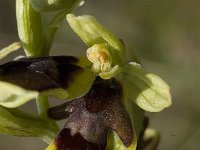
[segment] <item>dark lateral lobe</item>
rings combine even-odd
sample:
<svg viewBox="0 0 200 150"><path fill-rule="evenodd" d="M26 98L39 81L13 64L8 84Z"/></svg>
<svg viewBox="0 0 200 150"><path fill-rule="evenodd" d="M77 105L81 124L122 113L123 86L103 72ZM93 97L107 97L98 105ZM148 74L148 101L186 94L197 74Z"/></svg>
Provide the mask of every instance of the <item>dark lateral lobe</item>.
<svg viewBox="0 0 200 150"><path fill-rule="evenodd" d="M122 141L125 146L130 146L133 140L133 131L130 119L121 101L121 86L115 82L111 83L109 80L98 82L98 78L87 95L83 97L67 103L51 108L48 113L51 118L56 119L68 118L66 123L65 128L68 132L68 130L73 134L81 136L87 142L95 144L101 147L95 150L105 150L107 139L107 135L110 130L114 130L118 134ZM73 138L67 134L68 137L60 138L60 134L64 134L65 130L62 130L56 140L57 145L58 149L56 150L73 150L73 148L68 147L68 149L59 149L60 145L64 145L68 142L64 139ZM80 147L76 150L94 150L89 148L83 149ZM73 144L77 146L76 139Z"/></svg>
<svg viewBox="0 0 200 150"><path fill-rule="evenodd" d="M77 58L70 56L51 56L47 57L25 58L16 61L12 61L2 65L0 65L0 80L2 81L9 82L27 89L32 90L42 91L54 88L66 88L68 85L70 81L72 81L74 76L78 73L82 72L83 70L82 68L74 64L79 61L78 60Z"/></svg>

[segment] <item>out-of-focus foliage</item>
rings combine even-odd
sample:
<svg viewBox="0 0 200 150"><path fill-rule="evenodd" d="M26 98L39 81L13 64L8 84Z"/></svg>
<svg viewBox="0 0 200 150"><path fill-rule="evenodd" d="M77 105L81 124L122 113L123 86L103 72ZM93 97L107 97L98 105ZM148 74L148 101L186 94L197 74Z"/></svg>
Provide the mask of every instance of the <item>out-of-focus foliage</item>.
<svg viewBox="0 0 200 150"><path fill-rule="evenodd" d="M78 15L89 14L94 16L109 29L123 39L126 39L127 43L135 50L141 61L144 68L159 75L168 82L171 88L173 100L173 105L168 109L158 114L150 113L151 122L150 126L158 129L161 134L161 141L158 149L165 150L195 150L200 146L199 142L200 136L200 121L199 117L200 109L199 93L200 85L200 58L199 60L200 52L200 1L196 0L122 0L88 0L85 5L75 12ZM0 0L0 43L1 47L18 40L17 35L15 17L15 4L13 0ZM80 39L78 42L76 35L72 32L70 28L66 29L66 22L58 32L53 47L52 55L61 54L74 54L79 55L85 53L86 48ZM26 139L20 140L16 138L12 141L18 144L10 144L10 140L4 140L8 137L0 136L0 150L12 149L12 145L17 149L24 149L24 142L20 148L20 143ZM35 149L42 149L37 147L42 144L35 144L33 139L26 142L29 148L31 146Z"/></svg>

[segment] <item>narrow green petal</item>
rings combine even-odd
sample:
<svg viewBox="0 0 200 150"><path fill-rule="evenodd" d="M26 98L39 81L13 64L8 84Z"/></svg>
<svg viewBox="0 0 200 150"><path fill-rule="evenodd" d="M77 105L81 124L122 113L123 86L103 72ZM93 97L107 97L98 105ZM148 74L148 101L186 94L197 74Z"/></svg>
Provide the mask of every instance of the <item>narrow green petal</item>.
<svg viewBox="0 0 200 150"><path fill-rule="evenodd" d="M9 54L19 49L21 46L20 42L17 42L13 43L10 45L0 50L0 60L5 57Z"/></svg>
<svg viewBox="0 0 200 150"><path fill-rule="evenodd" d="M34 91L32 91L26 90L20 87L7 82L0 81L0 99L0 105L4 106L5 107L12 108L17 107L24 104L25 103L31 100L36 98L38 96L38 92Z"/></svg>
<svg viewBox="0 0 200 150"><path fill-rule="evenodd" d="M171 100L170 89L166 82L164 82L161 78L156 75L149 73L148 73L142 69L140 65L135 63L129 63L124 70L123 81L124 87L126 87L127 96L139 106L143 109L147 111L154 112L158 112L171 105Z"/></svg>

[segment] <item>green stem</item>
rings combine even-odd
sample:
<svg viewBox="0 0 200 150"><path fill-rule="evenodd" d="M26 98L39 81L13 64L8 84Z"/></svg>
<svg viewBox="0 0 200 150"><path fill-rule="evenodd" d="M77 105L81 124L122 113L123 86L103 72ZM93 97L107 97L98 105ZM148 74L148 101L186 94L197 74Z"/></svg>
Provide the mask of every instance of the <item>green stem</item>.
<svg viewBox="0 0 200 150"><path fill-rule="evenodd" d="M66 11L62 11L60 12L53 18L48 26L45 36L46 42L45 40L46 44L44 45L46 45L46 49L50 49L52 45L52 43L56 33L62 22L65 18L66 14L70 12L72 10L68 10Z"/></svg>
<svg viewBox="0 0 200 150"><path fill-rule="evenodd" d="M81 2L77 1L74 1L74 2L63 10L62 10L56 14L50 22L48 26L47 30L45 34L45 47L46 45L45 49L50 49L54 38L56 33L62 22L65 18L68 13L72 12L72 10L73 10L77 7L79 6L77 5Z"/></svg>
<svg viewBox="0 0 200 150"><path fill-rule="evenodd" d="M45 96L39 95L36 100L36 101L38 112L41 118L46 120L52 124L57 130L59 129L58 124L57 126L56 122L49 118L47 112L49 107L48 98L49 97ZM45 138L42 140L47 141L44 139L48 139L50 138Z"/></svg>
<svg viewBox="0 0 200 150"><path fill-rule="evenodd" d="M49 109L48 97L46 96L39 95L37 99L36 100L37 107L39 115L43 118L49 119L47 113L48 107Z"/></svg>
<svg viewBox="0 0 200 150"><path fill-rule="evenodd" d="M47 46L45 45L50 43L45 43L44 30L43 32L41 14L35 11L29 1L30 0L16 0L16 13L17 17L18 33L26 54L28 56L34 57L48 55L50 48L51 47ZM46 120L47 124L51 124L56 131L59 129L56 123L48 117L47 112L47 110L49 106L48 102L48 98L45 96L43 96L39 95L36 101L38 111L40 116L44 121L39 121L37 125L37 123L33 123L33 128L38 128L38 130L43 127L45 123L43 122ZM51 141L52 139L55 135L51 130L47 130L41 137L42 139L47 142ZM33 135L37 133L34 129ZM24 122L28 125L28 120Z"/></svg>

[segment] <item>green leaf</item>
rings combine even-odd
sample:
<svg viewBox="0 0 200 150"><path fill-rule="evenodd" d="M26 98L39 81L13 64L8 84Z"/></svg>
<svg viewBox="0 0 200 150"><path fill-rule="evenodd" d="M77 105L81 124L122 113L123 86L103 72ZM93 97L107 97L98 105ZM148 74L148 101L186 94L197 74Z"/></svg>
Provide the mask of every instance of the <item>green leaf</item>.
<svg viewBox="0 0 200 150"><path fill-rule="evenodd" d="M79 35L82 40L86 43L88 47L91 47L96 44L102 44L106 45L105 49L108 51L111 57L113 67L114 66L119 64L123 64L125 56L125 50L123 44L119 41L117 37L99 23L97 21L94 17L86 15L84 16L80 16L76 17L76 16L72 14L68 14L67 16L67 20L69 23L71 27L77 35Z"/></svg>
<svg viewBox="0 0 200 150"><path fill-rule="evenodd" d="M55 125L48 121L40 118L31 114L28 114L21 111L17 109L11 109L0 106L0 133L3 134L19 136L25 136L38 137L42 138L45 142L50 143L55 136L58 131L57 127Z"/></svg>
<svg viewBox="0 0 200 150"><path fill-rule="evenodd" d="M5 107L12 108L17 107L24 104L25 103L31 100L36 98L38 96L38 92L36 91L29 91L24 89L20 87L7 82L0 81L0 105L4 106Z"/></svg>
<svg viewBox="0 0 200 150"><path fill-rule="evenodd" d="M5 57L9 54L19 49L21 46L20 42L17 42L13 43L6 47L0 50L0 60Z"/></svg>
<svg viewBox="0 0 200 150"><path fill-rule="evenodd" d="M171 105L171 100L170 89L166 82L164 82L161 78L156 75L149 73L148 73L142 69L140 65L135 63L130 63L125 67L122 80L128 97L138 105L138 106L147 111L154 112L158 112Z"/></svg>
<svg viewBox="0 0 200 150"><path fill-rule="evenodd" d="M76 7L73 5L80 6L84 3L84 0L30 0L31 3L34 9L39 12L54 11L65 9L72 9L72 7Z"/></svg>

